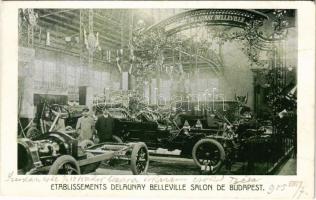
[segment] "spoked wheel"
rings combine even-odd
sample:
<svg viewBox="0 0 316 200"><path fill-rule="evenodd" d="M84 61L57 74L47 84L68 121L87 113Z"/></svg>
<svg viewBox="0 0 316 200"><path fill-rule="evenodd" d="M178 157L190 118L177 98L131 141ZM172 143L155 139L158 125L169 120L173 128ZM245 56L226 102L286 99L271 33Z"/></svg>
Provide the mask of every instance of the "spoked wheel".
<svg viewBox="0 0 316 200"><path fill-rule="evenodd" d="M206 165L210 167L211 173L217 173L220 169L222 165L225 158L225 152L223 146L217 141L213 139L209 139L205 138L207 139L202 139L195 144L193 148L192 155L194 161L197 166L201 168Z"/></svg>
<svg viewBox="0 0 316 200"><path fill-rule="evenodd" d="M77 162L72 156L68 155L63 155L55 160L55 161L51 167L48 174L53 175L76 175L80 174L80 170L79 166Z"/></svg>
<svg viewBox="0 0 316 200"><path fill-rule="evenodd" d="M149 164L149 157L148 150L147 146L143 143L136 143L133 148L132 150L131 159L131 169L134 175L142 174L146 174Z"/></svg>

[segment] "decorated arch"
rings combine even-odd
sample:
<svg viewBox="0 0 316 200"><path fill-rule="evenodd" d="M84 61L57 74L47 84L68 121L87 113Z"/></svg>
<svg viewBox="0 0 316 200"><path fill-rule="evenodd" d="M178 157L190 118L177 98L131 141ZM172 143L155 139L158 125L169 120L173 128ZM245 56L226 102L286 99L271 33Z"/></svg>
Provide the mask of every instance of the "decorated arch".
<svg viewBox="0 0 316 200"><path fill-rule="evenodd" d="M229 9L198 9L194 10L191 10L180 13L151 26L146 31L153 31L158 29L162 29L169 35L187 29L198 26L205 26L218 25L235 27L244 28L255 23L258 23L262 25L263 20L269 19L267 16L257 11L240 9L235 10Z"/></svg>

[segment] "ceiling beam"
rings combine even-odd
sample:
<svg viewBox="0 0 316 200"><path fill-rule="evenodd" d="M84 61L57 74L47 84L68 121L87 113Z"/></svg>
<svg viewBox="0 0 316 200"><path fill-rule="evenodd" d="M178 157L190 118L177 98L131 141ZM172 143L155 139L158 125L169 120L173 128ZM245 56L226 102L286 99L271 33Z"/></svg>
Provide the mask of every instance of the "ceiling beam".
<svg viewBox="0 0 316 200"><path fill-rule="evenodd" d="M53 18L49 16L48 16L44 18L41 18L41 20L46 21L54 25L63 27L67 29L71 29L70 30L79 32L80 26L79 28L79 23L72 22L60 20L55 18Z"/></svg>

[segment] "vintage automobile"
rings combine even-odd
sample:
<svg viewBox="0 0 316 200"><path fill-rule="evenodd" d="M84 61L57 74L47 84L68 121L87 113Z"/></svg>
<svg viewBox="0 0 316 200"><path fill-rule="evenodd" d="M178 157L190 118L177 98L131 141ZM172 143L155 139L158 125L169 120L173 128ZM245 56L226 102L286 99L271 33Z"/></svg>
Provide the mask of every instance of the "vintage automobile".
<svg viewBox="0 0 316 200"><path fill-rule="evenodd" d="M248 126L249 122L241 122L237 120L233 125L225 116L219 113L215 113L212 117L214 122L205 127L199 118L195 118L195 123L192 119L190 123L186 120L180 127L174 119L164 119L160 114L149 109L145 109L132 116L125 108L108 108L107 111L113 119L113 135L117 136L124 142L134 142L141 141L146 143L151 154L156 154L158 149L165 149L169 151L180 150L180 157L192 158L197 166L202 170L207 169L213 173L217 173L224 163L229 169L233 162L239 159L246 159L248 149L250 143L261 141L268 142L269 134L265 134L265 130L258 126Z"/></svg>
<svg viewBox="0 0 316 200"><path fill-rule="evenodd" d="M160 148L166 149L170 151L177 150L181 150L181 156L186 157L191 157L194 144L202 138L205 137L204 133L198 133L193 131L189 131L184 129L178 129L171 121L167 122L157 113L146 110L140 112L134 115L129 114L127 110L123 108L108 108L107 111L114 120L113 125L113 135L120 138L124 142L144 142L148 146L149 150L156 150ZM215 133L219 130L207 130Z"/></svg>
<svg viewBox="0 0 316 200"><path fill-rule="evenodd" d="M149 163L149 158L147 146L143 142L127 143L124 144L120 143L103 143L94 145L90 140L85 140L78 144L78 140L65 133L57 132L49 132L44 134L40 137L33 141L27 138L18 138L18 170L19 174L48 174L52 175L57 174L65 174L69 175L82 174L87 174L95 171L103 161L124 160L130 163L131 170L134 175L145 174L147 171Z"/></svg>
<svg viewBox="0 0 316 200"><path fill-rule="evenodd" d="M237 161L242 162L252 163L261 159L266 159L273 144L272 135L269 127L264 128L264 127L255 125L250 122L243 122L237 121L232 124L225 118L224 129L216 134L208 134L194 145L192 152L192 157L194 161L203 170L211 172L209 173L214 173L218 172L223 164L230 170L233 163Z"/></svg>

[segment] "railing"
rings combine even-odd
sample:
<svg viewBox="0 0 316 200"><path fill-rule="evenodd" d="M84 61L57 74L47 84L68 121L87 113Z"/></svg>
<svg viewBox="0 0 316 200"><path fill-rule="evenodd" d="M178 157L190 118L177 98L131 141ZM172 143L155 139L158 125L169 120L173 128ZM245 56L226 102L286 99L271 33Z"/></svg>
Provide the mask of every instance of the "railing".
<svg viewBox="0 0 316 200"><path fill-rule="evenodd" d="M275 134L270 137L266 139L253 141L248 143L246 149L247 152L244 155L244 159L242 163L242 167L235 173L239 174L258 175L275 174L285 161L292 156L295 157L296 155L296 138L293 136L281 134ZM290 169L295 171L296 175L296 169Z"/></svg>

